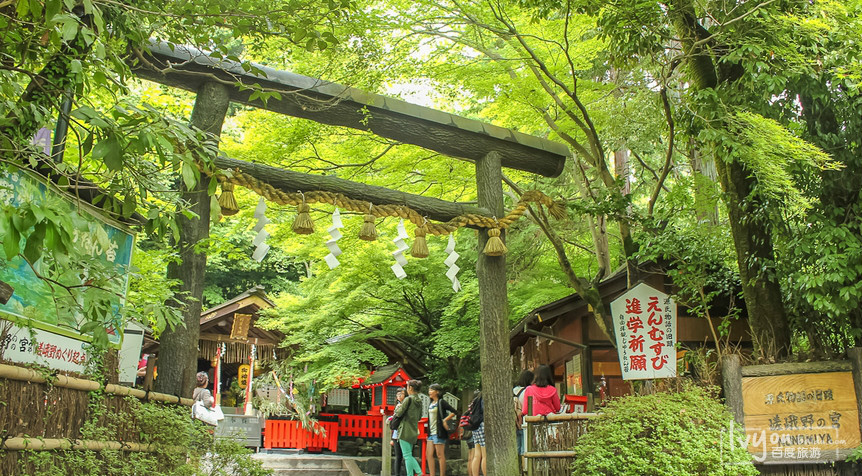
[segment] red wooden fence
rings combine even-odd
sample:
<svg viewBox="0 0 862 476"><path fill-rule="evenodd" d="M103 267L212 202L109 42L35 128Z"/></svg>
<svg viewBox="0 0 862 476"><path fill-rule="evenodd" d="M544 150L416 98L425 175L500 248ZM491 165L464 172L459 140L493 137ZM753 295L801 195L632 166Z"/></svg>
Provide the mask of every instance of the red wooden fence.
<svg viewBox="0 0 862 476"><path fill-rule="evenodd" d="M309 451L319 451L325 448L335 453L338 443L338 422L317 422L314 426L314 431L303 429L301 421L291 420L266 420L264 439L264 447L268 449L277 448L292 448L305 449Z"/></svg>
<svg viewBox="0 0 862 476"><path fill-rule="evenodd" d="M382 438L383 432L383 419L382 415L338 415L338 430L339 436L359 437L368 438Z"/></svg>

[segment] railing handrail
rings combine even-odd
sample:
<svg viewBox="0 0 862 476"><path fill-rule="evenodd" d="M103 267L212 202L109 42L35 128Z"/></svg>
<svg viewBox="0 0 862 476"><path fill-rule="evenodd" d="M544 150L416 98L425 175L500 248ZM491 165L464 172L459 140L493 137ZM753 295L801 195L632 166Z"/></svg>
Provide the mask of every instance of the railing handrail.
<svg viewBox="0 0 862 476"><path fill-rule="evenodd" d="M524 419L527 423L533 423L556 422L566 421L587 420L597 417L598 413L552 413L547 415L525 416Z"/></svg>
<svg viewBox="0 0 862 476"><path fill-rule="evenodd" d="M116 384L102 384L98 382L59 374L51 381L51 386L83 391L97 391L101 389L106 393L121 396L131 395L138 398L188 406L192 406L194 402L191 398L182 398L177 396L127 387ZM32 369L4 364L0 364L0 377L10 380L25 381L33 383L47 383L48 379L43 374Z"/></svg>

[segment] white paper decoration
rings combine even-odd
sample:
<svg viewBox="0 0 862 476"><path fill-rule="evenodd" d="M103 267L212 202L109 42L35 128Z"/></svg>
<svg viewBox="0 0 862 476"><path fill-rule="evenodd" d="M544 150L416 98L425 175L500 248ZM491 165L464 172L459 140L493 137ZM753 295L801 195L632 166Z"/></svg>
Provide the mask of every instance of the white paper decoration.
<svg viewBox="0 0 862 476"><path fill-rule="evenodd" d="M342 252L337 243L337 242L342 236L340 229L344 227L339 210L336 207L332 215L333 225L327 230L332 238L325 243L330 252L324 259L331 270L341 264L337 258Z"/></svg>
<svg viewBox="0 0 862 476"><path fill-rule="evenodd" d="M455 263L460 255L455 250L455 241L454 236L450 234L447 246L445 250L448 256L444 263L448 268L446 275L452 283L453 291L457 292L461 290L461 285L457 277L457 274L460 269Z"/></svg>
<svg viewBox="0 0 862 476"><path fill-rule="evenodd" d="M409 237L404 226L404 220L400 219L397 229L398 233L397 237L393 241L396 245L397 249L392 253L396 263L391 268L398 279L404 279L407 275L402 266L407 266L407 261L404 256L404 252L409 249L409 248L405 241Z"/></svg>
<svg viewBox="0 0 862 476"><path fill-rule="evenodd" d="M254 217L259 220L253 229L258 232L253 241L253 243L256 247L252 257L256 261L261 262L268 252L270 248L268 244L266 244L266 240L270 235L265 229L265 225L271 222L265 215L267 207L265 200L261 197L254 213Z"/></svg>

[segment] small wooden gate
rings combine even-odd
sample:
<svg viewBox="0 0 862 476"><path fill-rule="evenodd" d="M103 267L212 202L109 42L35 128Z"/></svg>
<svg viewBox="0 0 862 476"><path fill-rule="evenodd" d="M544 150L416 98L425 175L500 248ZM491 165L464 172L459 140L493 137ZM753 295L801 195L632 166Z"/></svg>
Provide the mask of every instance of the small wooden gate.
<svg viewBox="0 0 862 476"><path fill-rule="evenodd" d="M547 476L568 476L571 472L571 466L574 460L574 453L572 449L578 440L588 429L590 419L595 417L596 413L565 413L563 414L552 414L544 416L528 416L524 418L527 425L524 436L526 445L526 450L523 460L524 470L528 476L538 475Z"/></svg>

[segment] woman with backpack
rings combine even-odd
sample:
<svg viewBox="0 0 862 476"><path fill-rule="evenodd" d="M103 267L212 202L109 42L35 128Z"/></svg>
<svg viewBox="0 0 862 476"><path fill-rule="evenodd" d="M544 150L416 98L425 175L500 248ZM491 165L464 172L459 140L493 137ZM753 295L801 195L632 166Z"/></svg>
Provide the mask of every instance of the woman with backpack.
<svg viewBox="0 0 862 476"><path fill-rule="evenodd" d="M446 472L446 468L445 445L448 440L450 432L455 430L457 426L457 417L455 409L447 402L441 399L442 393L442 386L436 383L429 386L429 393L430 401L428 415L428 432L429 436L428 440L431 444L428 448L428 459L430 471L430 476L435 476L435 453L440 469L440 475L445 476Z"/></svg>
<svg viewBox="0 0 862 476"><path fill-rule="evenodd" d="M418 396L422 383L417 380L411 380L407 382L407 396L399 407L394 412L393 419L400 419L397 429L399 443L404 460L406 469L406 476L422 475L421 467L413 455L413 447L416 443L418 438L418 422L422 415L422 408L423 402Z"/></svg>
<svg viewBox="0 0 862 476"><path fill-rule="evenodd" d="M525 406L525 391L528 386L532 384L535 375L529 370L524 370L519 376L512 391L513 393L513 401L515 408L517 426L516 428L518 449L519 455L524 455L526 448L524 437L523 418L523 409Z"/></svg>
<svg viewBox="0 0 862 476"><path fill-rule="evenodd" d="M480 466L483 475L487 475L484 426L484 411L481 394L477 389L473 400L469 405L467 410L461 418L460 426L468 430L472 430L472 438L475 452L471 458L471 474L474 476L479 476Z"/></svg>

